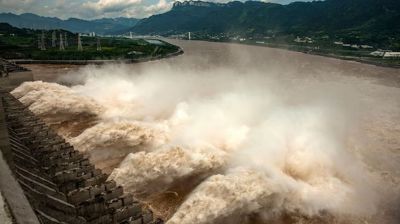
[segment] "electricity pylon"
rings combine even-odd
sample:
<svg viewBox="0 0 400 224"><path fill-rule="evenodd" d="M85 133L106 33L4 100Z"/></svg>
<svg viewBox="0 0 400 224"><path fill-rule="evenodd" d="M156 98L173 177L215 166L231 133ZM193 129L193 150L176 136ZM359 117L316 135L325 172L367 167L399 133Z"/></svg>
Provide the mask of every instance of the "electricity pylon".
<svg viewBox="0 0 400 224"><path fill-rule="evenodd" d="M80 35L78 32L78 51L83 51L83 49Z"/></svg>
<svg viewBox="0 0 400 224"><path fill-rule="evenodd" d="M56 31L53 31L52 34L52 46L53 48L56 47Z"/></svg>
<svg viewBox="0 0 400 224"><path fill-rule="evenodd" d="M41 42L41 36L42 35L38 34L38 49L41 49L41 45L42 47Z"/></svg>
<svg viewBox="0 0 400 224"><path fill-rule="evenodd" d="M42 32L41 39L40 50L46 50L45 43L45 35L43 30Z"/></svg>
<svg viewBox="0 0 400 224"><path fill-rule="evenodd" d="M65 50L64 46L63 37L62 33L60 33L60 43L59 47L60 51L61 51Z"/></svg>
<svg viewBox="0 0 400 224"><path fill-rule="evenodd" d="M101 47L100 38L97 38L97 51L101 51Z"/></svg>
<svg viewBox="0 0 400 224"><path fill-rule="evenodd" d="M69 46L68 45L67 33L64 33L64 41L65 43L64 44L65 48Z"/></svg>

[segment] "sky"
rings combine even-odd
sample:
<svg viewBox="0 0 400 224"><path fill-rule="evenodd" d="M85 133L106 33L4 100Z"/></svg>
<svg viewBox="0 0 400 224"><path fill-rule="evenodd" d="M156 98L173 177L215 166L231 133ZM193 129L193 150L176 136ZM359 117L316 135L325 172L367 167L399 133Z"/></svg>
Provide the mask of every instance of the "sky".
<svg viewBox="0 0 400 224"><path fill-rule="evenodd" d="M168 11L172 6L173 2L178 0L0 0L0 12L10 12L18 14L30 12L43 16L57 17L64 19L70 18L93 19L107 17L107 18L124 17L145 18L155 14L159 14ZM295 1L295 0L264 0L262 1L286 4ZM206 0L210 2L227 2L230 0ZM305 1L303 0L296 0L298 1Z"/></svg>

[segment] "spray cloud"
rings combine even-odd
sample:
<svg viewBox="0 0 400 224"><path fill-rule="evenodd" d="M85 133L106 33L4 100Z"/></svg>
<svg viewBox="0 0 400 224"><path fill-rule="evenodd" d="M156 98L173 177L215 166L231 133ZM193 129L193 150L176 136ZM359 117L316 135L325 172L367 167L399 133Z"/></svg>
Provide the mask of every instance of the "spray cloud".
<svg viewBox="0 0 400 224"><path fill-rule="evenodd" d="M217 223L230 219L236 215L247 216L258 214L262 217L270 217L270 213L297 213L307 216L317 216L325 212L335 215L363 216L375 212L376 197L364 164L357 155L360 139L354 133L358 132L358 119L361 111L356 94L346 83L308 79L294 79L291 75L278 77L258 69L239 70L223 66L193 70L192 63L176 65L163 62L152 62L146 65L123 65L87 66L62 81L76 82L71 88L55 84L27 83L16 89L13 94L32 107L33 111L46 119L54 119L55 114L63 114L57 121L74 120L77 115L86 114L97 117L95 124L70 140L79 150L89 152L95 163L102 164L112 172L109 179L114 179L128 190L136 194L152 194L174 189L174 184L193 177L202 183L190 189L183 202L178 202L176 213L167 215L172 219L167 223ZM64 107L59 105L60 91L69 104ZM55 105L66 112L53 114L41 112L54 110ZM103 164L109 158L115 159L112 164ZM33 100L28 100L32 96L37 97L39 104Z"/></svg>

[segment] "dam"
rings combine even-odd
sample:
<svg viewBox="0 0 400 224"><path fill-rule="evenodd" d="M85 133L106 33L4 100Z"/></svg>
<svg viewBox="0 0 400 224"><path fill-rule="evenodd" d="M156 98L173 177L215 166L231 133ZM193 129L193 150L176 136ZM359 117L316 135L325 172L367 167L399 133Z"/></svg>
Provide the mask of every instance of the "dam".
<svg viewBox="0 0 400 224"><path fill-rule="evenodd" d="M107 175L90 163L86 155L77 151L60 136L47 126L42 120L37 117L25 106L9 93L9 90L25 81L31 81L32 77L27 69L14 65L18 73L11 72L8 77L2 78L0 96L0 130L1 156L0 189L9 211L13 223L23 224L28 223L36 224L43 223L55 224L60 223L82 224L86 223L101 224L115 223L134 224L159 224L163 221L153 218L152 212L144 205L134 200L133 196L124 192L123 188L112 181L107 181Z"/></svg>

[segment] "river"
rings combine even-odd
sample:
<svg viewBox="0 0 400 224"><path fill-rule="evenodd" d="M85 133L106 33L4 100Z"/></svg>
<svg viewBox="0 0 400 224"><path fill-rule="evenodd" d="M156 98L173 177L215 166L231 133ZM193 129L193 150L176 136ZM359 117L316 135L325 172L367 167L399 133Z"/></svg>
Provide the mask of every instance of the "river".
<svg viewBox="0 0 400 224"><path fill-rule="evenodd" d="M218 170L243 163L238 157L244 157L251 163L263 157L264 149L253 144L269 148L272 144L281 144L281 137L299 139L300 143L290 141L284 144L302 145L300 152L312 153L307 156L302 154L285 158L292 160L289 165L295 167L281 169L297 183L304 182L310 186L319 186L320 195L312 202L303 196L298 199L301 203L293 208L287 205L278 208L289 214L304 208L303 214L314 214L314 210L320 207L320 212L325 210L340 214L351 209L350 216L368 211L372 216L364 215L356 223L399 223L400 208L400 70L289 51L255 46L197 41L167 40L183 48L184 54L176 57L137 64L104 66L27 65L33 72L36 80L83 85L74 89L81 94L91 97L101 105L109 105L111 101L113 107L104 122L109 122L110 118L127 119L159 125L174 123L167 128L170 132L164 141L185 145L197 138L229 155L228 163L225 159L214 169L203 171L205 164L187 164L174 161L173 166L158 167L154 160L151 164L167 174L163 177L174 176L168 181L162 179L146 180L145 184L168 185L165 189L154 191L161 195L171 191L184 195L172 200L170 196L144 196L162 217L173 217L171 223L203 223L222 221L204 212L206 218L183 219L181 214L191 215L185 208L195 205L190 197L200 197L201 191L208 188L207 181L197 191L196 184L217 173L230 180L231 172ZM355 203L337 201L328 189L335 189L335 182L325 185L319 185L328 179L324 175L344 181L342 187L349 185L353 191L364 191L353 200L364 200L377 208L369 210ZM238 213L250 216L263 213L254 208L253 201L235 198L230 211L224 207L218 208L225 214ZM233 141L217 131L231 133L231 129L240 130L243 126L244 137L234 131L234 140L245 138L239 142ZM199 171L183 175L171 171L176 166ZM159 157L159 161L168 160L164 155L165 151L145 150ZM84 79L96 73L101 73L99 82ZM325 150L329 151L333 144L342 151L338 152L333 149L331 154L325 155ZM266 160L272 163L279 162L269 158L275 154L266 153ZM244 155L238 153L245 145L250 151ZM294 187L282 180L280 187ZM355 163L348 161L346 156L349 151ZM363 164L356 168L364 171L353 171L353 164ZM309 123L308 116L314 116L319 118ZM187 116L181 125L176 119ZM310 130L313 136L299 134ZM125 106L135 100L133 108ZM267 166L268 173L277 168ZM325 174L317 173L318 169L326 170ZM370 189L365 189L359 185L370 185ZM284 136L267 139L275 134ZM321 163L316 167L306 163ZM184 203L175 215L175 211L180 204ZM292 189L296 196L302 193ZM313 153L319 155L314 158L309 157ZM278 180L268 180L277 185ZM101 89L104 93L92 92ZM154 133L148 138L157 138ZM185 190L180 185L189 185ZM248 179L249 183L259 179ZM119 181L127 181L126 176ZM174 121L179 123L176 129ZM73 139L79 145L79 139ZM299 166L298 161L305 163ZM269 125L277 125L273 129ZM311 151L303 150L309 147ZM266 122L268 127L262 126Z"/></svg>

